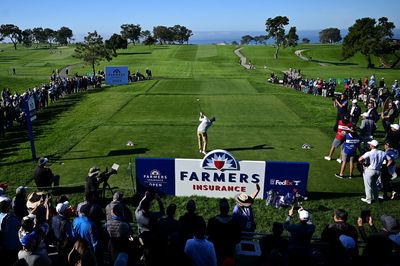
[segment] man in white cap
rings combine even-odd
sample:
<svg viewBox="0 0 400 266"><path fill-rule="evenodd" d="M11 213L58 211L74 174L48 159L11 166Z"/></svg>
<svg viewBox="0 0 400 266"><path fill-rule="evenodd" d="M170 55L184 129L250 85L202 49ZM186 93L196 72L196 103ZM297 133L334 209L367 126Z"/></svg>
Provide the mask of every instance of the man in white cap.
<svg viewBox="0 0 400 266"><path fill-rule="evenodd" d="M357 103L358 103L357 99L353 99L352 101L352 105L349 114L350 122L355 126L356 126L358 121L361 114L361 109L358 105Z"/></svg>
<svg viewBox="0 0 400 266"><path fill-rule="evenodd" d="M366 163L364 166L364 171L363 176L365 192L365 198L361 198L361 202L362 201L370 205L373 201L378 200L378 193L377 180L381 173L381 167L386 157L386 153L382 151L377 149L379 144L377 140L373 140L368 142L371 150L367 152L359 158L359 162L363 164Z"/></svg>
<svg viewBox="0 0 400 266"><path fill-rule="evenodd" d="M294 265L293 263L296 261L303 261L304 265L309 265L308 260L311 249L310 247L311 239L315 231L315 225L311 223L310 218L310 213L306 210L302 208L298 209L298 215L299 223L293 223L294 210L293 206L289 211L288 215L284 223L284 229L291 233L290 234L288 249L290 260L289 265Z"/></svg>

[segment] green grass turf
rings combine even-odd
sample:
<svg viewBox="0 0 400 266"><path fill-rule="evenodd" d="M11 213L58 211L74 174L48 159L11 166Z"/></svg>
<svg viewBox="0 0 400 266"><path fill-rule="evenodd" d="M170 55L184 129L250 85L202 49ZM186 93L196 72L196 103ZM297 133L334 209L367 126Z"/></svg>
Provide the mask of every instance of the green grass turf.
<svg viewBox="0 0 400 266"><path fill-rule="evenodd" d="M61 184L72 187L64 192L69 193L75 203L83 197L82 185L90 167L96 165L105 168L115 162L121 165L119 173L110 179L111 186L124 191L128 196L132 196L132 183L127 170L129 161L137 157L158 157L201 158L197 150L196 132L199 108L196 98L200 99L202 110L207 114L216 116L217 121L209 131L210 149L229 149L238 160L306 161L311 163L308 188L310 200L305 203L305 207L309 208L320 232L325 223L329 222L334 208L341 207L350 211L350 219L353 223L360 210L368 207L360 201L363 191L362 177L358 176L351 180L339 180L333 175L340 170L336 161L329 162L324 160L334 136L332 129L336 112L330 100L303 94L277 85L267 84L266 79L271 72L279 73L292 67L299 68L309 77L335 78L362 77L372 74L383 75L389 83L400 76L400 70L379 69L367 70L365 59L359 55L344 62L340 61L340 49L336 46L309 45L290 49L282 49L278 60L273 59L273 46L245 46L242 51L256 66L256 70L246 70L238 65L238 58L233 54L234 46L196 45L148 47L137 45L121 51L112 62L100 64L99 69L107 65L127 65L132 72L138 69L143 73L146 67L152 68L155 79L122 86L113 86L76 95L69 96L39 113L39 120L34 123L36 147L38 156L49 156L52 170L61 175ZM19 90L45 82L53 69L72 65L70 73L83 74L91 70L72 57L73 47L63 48L61 53L50 53L48 49L21 48L15 51L9 45L1 45L0 58L0 86ZM1 140L0 171L1 181L7 181L12 188L22 184L32 185L32 172L35 166L30 160L30 151L26 131L17 128L7 134L6 140ZM287 211L265 206L265 201L258 200L255 207L258 231L269 231L273 220L283 221ZM207 218L217 213L217 199L197 198L199 212ZM371 206L373 214L392 213L400 217L399 202L385 202ZM165 197L165 203L174 202L178 204L178 215L183 213L187 198ZM306 55L314 57L312 62L302 61L293 54L295 49L308 49ZM301 150L302 143L311 143L312 150ZM125 146L129 139L137 143L134 148ZM15 65L18 76L12 76L9 71ZM328 66L320 66L317 62L326 62Z"/></svg>

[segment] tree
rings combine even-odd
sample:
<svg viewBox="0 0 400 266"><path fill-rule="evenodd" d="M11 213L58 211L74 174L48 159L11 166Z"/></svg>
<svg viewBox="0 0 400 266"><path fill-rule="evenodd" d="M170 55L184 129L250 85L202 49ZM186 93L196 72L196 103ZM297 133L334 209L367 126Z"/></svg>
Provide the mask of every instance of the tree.
<svg viewBox="0 0 400 266"><path fill-rule="evenodd" d="M47 41L47 37L44 32L43 28L39 27L37 28L33 28L33 30L32 30L34 38L36 43L41 44L46 43Z"/></svg>
<svg viewBox="0 0 400 266"><path fill-rule="evenodd" d="M26 29L21 32L22 39L21 40L21 41L24 46L29 47L31 46L34 40L34 38L33 31L30 29Z"/></svg>
<svg viewBox="0 0 400 266"><path fill-rule="evenodd" d="M151 37L151 32L149 30L145 30L141 32L140 37L144 39L143 40L147 39L150 35Z"/></svg>
<svg viewBox="0 0 400 266"><path fill-rule="evenodd" d="M122 37L128 40L132 40L131 41L135 46L135 42L139 42L139 38L141 33L141 26L138 24L125 24L121 25L121 32Z"/></svg>
<svg viewBox="0 0 400 266"><path fill-rule="evenodd" d="M266 36L264 35L260 35L258 36L254 36L253 39L256 43L257 44L263 44L266 40Z"/></svg>
<svg viewBox="0 0 400 266"><path fill-rule="evenodd" d="M105 44L107 49L111 49L113 51L113 55L116 56L116 50L119 49L127 49L128 43L127 39L123 38L121 35L117 34L113 34L110 38L110 39L105 41Z"/></svg>
<svg viewBox="0 0 400 266"><path fill-rule="evenodd" d="M341 41L342 39L340 32L341 31L337 28L328 28L319 32L319 37L320 43L336 43Z"/></svg>
<svg viewBox="0 0 400 266"><path fill-rule="evenodd" d="M86 63L91 65L94 76L96 72L94 67L104 60L111 61L112 59L112 51L106 48L105 44L103 42L103 38L95 32L89 32L87 36L84 37L84 43L78 43L75 52L74 57L81 59Z"/></svg>
<svg viewBox="0 0 400 266"><path fill-rule="evenodd" d="M349 28L349 31L344 40L342 48L342 55L344 60L351 57L358 52L365 56L368 62L368 68L373 67L371 56L375 55L379 57L389 52L387 50L385 47L390 41L393 36L393 30L395 26L392 22L388 22L388 19L385 17L380 18L377 23L375 19L366 17L361 19L356 20L355 24Z"/></svg>
<svg viewBox="0 0 400 266"><path fill-rule="evenodd" d="M240 43L243 45L247 45L252 41L255 39L253 37L249 35L244 35L246 36L242 36Z"/></svg>
<svg viewBox="0 0 400 266"><path fill-rule="evenodd" d="M153 45L157 43L157 39L150 35L148 36L147 36L145 40L143 42L144 45L148 45L149 46Z"/></svg>
<svg viewBox="0 0 400 266"><path fill-rule="evenodd" d="M238 42L236 41L232 41L231 44L234 45L238 45Z"/></svg>
<svg viewBox="0 0 400 266"><path fill-rule="evenodd" d="M57 32L56 30L55 36L56 42L57 42L62 45L68 45L69 41L72 38L73 34L72 30L67 27L61 27Z"/></svg>
<svg viewBox="0 0 400 266"><path fill-rule="evenodd" d="M49 46L52 46L52 44L54 41L56 36L55 35L56 32L52 29L48 28L45 28L43 31L43 33Z"/></svg>
<svg viewBox="0 0 400 266"><path fill-rule="evenodd" d="M157 27L153 27L153 34L154 38L155 38L159 41L161 45L165 43L170 39L171 33L170 29L168 27L164 26L155 26Z"/></svg>
<svg viewBox="0 0 400 266"><path fill-rule="evenodd" d="M306 38L303 38L302 41L302 43L307 44L311 43L310 42L310 39Z"/></svg>
<svg viewBox="0 0 400 266"><path fill-rule="evenodd" d="M277 59L278 57L279 50L281 45L283 45L285 41L285 31L284 26L288 25L289 21L289 19L285 16L278 16L274 18L268 18L265 24L266 25L267 39L271 38L275 39L275 46L276 50L275 51L274 58Z"/></svg>
<svg viewBox="0 0 400 266"><path fill-rule="evenodd" d="M288 46L293 46L291 47L297 46L297 43L299 39L299 37L296 33L296 27L291 27L289 30L288 34L286 36L285 45Z"/></svg>
<svg viewBox="0 0 400 266"><path fill-rule="evenodd" d="M0 34L4 40L4 38L9 38L12 43L13 43L15 51L17 48L17 44L22 42L22 32L19 28L18 26L11 24L4 24L0 26Z"/></svg>
<svg viewBox="0 0 400 266"><path fill-rule="evenodd" d="M176 25L170 29L173 33L173 41L177 41L179 44L183 44L184 42L188 43L189 39L193 34L192 31L184 26L178 25Z"/></svg>

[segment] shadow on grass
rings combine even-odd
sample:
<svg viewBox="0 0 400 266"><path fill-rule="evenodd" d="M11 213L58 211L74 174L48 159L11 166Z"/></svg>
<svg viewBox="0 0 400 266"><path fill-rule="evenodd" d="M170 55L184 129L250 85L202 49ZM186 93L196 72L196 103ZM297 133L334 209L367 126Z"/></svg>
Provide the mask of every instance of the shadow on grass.
<svg viewBox="0 0 400 266"><path fill-rule="evenodd" d="M274 147L270 146L266 146L266 144L260 144L262 145L257 145L249 147L240 147L224 148L222 149L230 152L234 151L238 151L255 150L263 150L274 149Z"/></svg>
<svg viewBox="0 0 400 266"><path fill-rule="evenodd" d="M84 157L64 158L56 158L57 160L66 161L73 160L92 159L109 157L114 156L122 156L139 154L143 154L149 151L149 149L145 148L135 148L137 149L121 150L111 150L107 155L99 156L90 156Z"/></svg>
<svg viewBox="0 0 400 266"><path fill-rule="evenodd" d="M356 63L342 62L334 62L330 61L318 60L312 59L311 62L326 64L329 64L337 66L344 66L357 65Z"/></svg>
<svg viewBox="0 0 400 266"><path fill-rule="evenodd" d="M334 192L308 192L307 195L309 200L318 200L325 199L325 200L329 199L333 199L349 197L361 196L364 194L360 193L356 193Z"/></svg>
<svg viewBox="0 0 400 266"><path fill-rule="evenodd" d="M145 52L126 52L118 53L118 55L129 55L144 54L151 54L151 52L149 51Z"/></svg>

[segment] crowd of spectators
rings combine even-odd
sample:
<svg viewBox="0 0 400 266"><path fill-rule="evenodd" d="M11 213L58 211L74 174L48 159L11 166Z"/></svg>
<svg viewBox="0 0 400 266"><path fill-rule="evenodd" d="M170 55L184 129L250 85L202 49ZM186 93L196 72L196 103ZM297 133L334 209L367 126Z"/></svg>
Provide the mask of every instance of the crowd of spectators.
<svg viewBox="0 0 400 266"><path fill-rule="evenodd" d="M255 223L243 224L243 217L248 216L259 189L252 195L239 194L235 197L236 205L232 210L227 199L223 198L219 200L219 213L206 221L196 208L196 203L192 198L187 201L185 214L176 219L177 206L171 202L165 210L163 201L158 194L146 192L133 214L124 201L123 192L116 192L108 204L100 200L98 193L86 192L85 200L73 208L67 195L61 195L55 200L49 192L33 192L28 195L27 187L18 187L14 199L7 198L8 190L4 186L0 190L0 251L3 265L197 265L211 266L216 265L235 265L237 251L244 233L254 232L256 228ZM257 265L298 265L300 261L305 265L397 265L400 258L400 224L395 218L389 215L379 217L383 229L378 230L375 225L375 217L370 213L364 217L360 217L355 225L348 222L348 213L342 209L334 210L332 223L326 225L320 236L315 235L316 226L312 222L312 213L299 205L298 209L290 208L286 220L273 222L271 233L263 236L258 241L262 253L257 259ZM319 239L318 246L314 242L315 238ZM288 236L282 236L285 230Z"/></svg>
<svg viewBox="0 0 400 266"><path fill-rule="evenodd" d="M86 75L80 76L76 74L72 76L68 76L69 72L68 66L65 70L65 74L61 75L58 69L54 70L51 75L49 83L43 83L36 87L28 89L22 93L16 91L12 92L10 88L4 88L1 90L0 107L0 138L5 137L5 132L11 129L15 123L22 125L25 123L25 106L29 97L33 97L36 111L41 110L48 106L49 104L54 103L63 97L70 94L83 92L92 87L101 88L105 75L104 71L100 71L95 75ZM148 68L146 68L146 77L138 70L133 74L128 73L130 77L127 79L131 82L139 81L147 79L152 79L152 71Z"/></svg>

